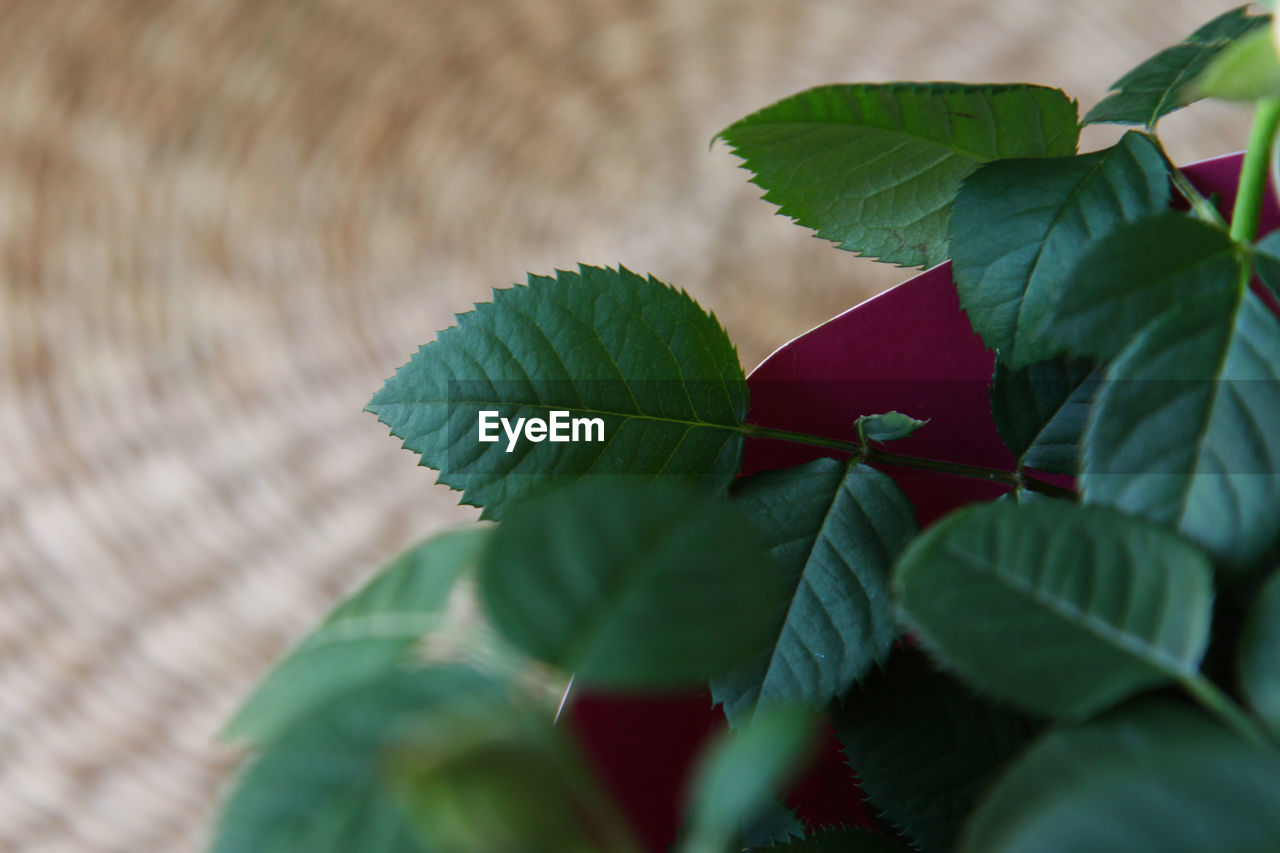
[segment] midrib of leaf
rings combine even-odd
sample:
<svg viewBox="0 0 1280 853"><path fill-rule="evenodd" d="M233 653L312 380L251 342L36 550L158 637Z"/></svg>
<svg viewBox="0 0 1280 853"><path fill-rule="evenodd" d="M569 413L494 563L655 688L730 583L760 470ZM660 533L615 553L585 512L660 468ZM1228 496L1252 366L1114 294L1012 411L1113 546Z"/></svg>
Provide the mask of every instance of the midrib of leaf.
<svg viewBox="0 0 1280 853"><path fill-rule="evenodd" d="M626 381L626 374L597 328L579 315L573 307L560 299L553 293L545 297L551 302L559 306L596 340L608 357L609 363L623 383L627 385L629 395L638 407L639 405ZM678 376L681 372L681 360L676 354L670 343L642 314L631 310L614 298L614 302L636 318L669 355L669 363L675 370ZM729 410L734 409L734 402L728 391L728 382L722 374L715 382L725 396L725 402ZM721 361L707 344L699 328L700 348L713 364ZM681 384L691 410L697 411L697 407L688 391L687 385ZM554 350L554 345L539 326L539 331ZM572 375L566 366L566 375ZM558 351L556 359L560 359Z"/></svg>
<svg viewBox="0 0 1280 853"><path fill-rule="evenodd" d="M1173 83L1161 92L1159 101L1150 118L1145 121L1146 128L1154 132L1154 126L1158 122L1164 107L1173 100L1173 96L1182 89L1188 77L1189 68L1194 62L1182 66L1178 71ZM1219 38L1208 42L1186 42L1199 48L1196 57L1197 62L1207 50L1219 50L1232 44L1232 39ZM1161 91L1158 89L1147 89L1148 92Z"/></svg>
<svg viewBox="0 0 1280 853"><path fill-rule="evenodd" d="M1197 431L1195 445L1195 473L1199 472L1209 448L1207 442L1209 432L1221 390L1222 383L1220 379L1225 371L1226 363L1235 341L1239 314L1243 307L1245 292L1242 286L1236 297L1236 304L1231 313L1232 331L1227 336L1216 363L1213 375L1216 379L1211 382L1210 399L1204 409L1204 415ZM1194 479L1188 476L1181 490L1178 519L1185 518L1191 496ZM1244 287L1247 287L1249 266L1245 266Z"/></svg>
<svg viewBox="0 0 1280 853"><path fill-rule="evenodd" d="M598 329L578 314L571 305L549 293L544 296L545 300L557 306L577 323L580 330L598 342L619 382L627 389L628 394L638 411L642 408L633 391L624 371ZM641 323L667 354L669 363L679 376L682 364L669 343L644 317L610 296L621 309ZM553 354L566 376L572 377L573 373L565 362L555 344L534 317L530 316L517 306L506 305L507 310L527 320L546 344L546 349ZM726 405L730 411L734 408L732 397L728 392L727 382L723 376L719 376L714 381L719 390L724 394ZM686 384L682 382L680 384L691 411L698 411ZM704 342L700 347L713 363L719 361ZM533 385L532 381L524 367L512 354L513 359ZM577 393L576 383L570 382Z"/></svg>
<svg viewBox="0 0 1280 853"><path fill-rule="evenodd" d="M1030 272L1027 278L1028 290L1031 282L1036 279L1048 240L1048 236L1053 233L1061 221L1067 208L1077 199L1083 189L1110 160L1110 156L1103 156L1074 187L1068 197L1058 204L1053 216L1037 246ZM1015 328L1015 337L1013 349L1017 350L1018 333L1024 329L1023 323L1028 301L1026 297L1028 291L1024 290L1018 306L1017 324ZM1120 150L1118 146L1111 151L1112 155Z"/></svg>
<svg viewBox="0 0 1280 853"><path fill-rule="evenodd" d="M923 142L947 152L980 162L987 162L997 155L973 152L954 144L950 144L925 136L912 133L902 128L886 127L875 123L859 121L837 122L826 120L792 120L775 122L761 119L758 124L744 124L742 129L755 127L784 128L795 127L799 128L812 127L834 128L847 130L851 128L864 128L903 138L909 141ZM864 168L874 160L857 164L859 169ZM1046 141L1041 130L1041 142ZM822 155L828 155L830 151L822 151ZM880 156L888 156L891 151ZM954 138L954 133L948 134ZM948 113L948 125L950 120Z"/></svg>
<svg viewBox="0 0 1280 853"><path fill-rule="evenodd" d="M1000 116L994 109L994 99L1001 95L1029 94L1024 88L1017 85L995 86L976 86L936 84L931 86L882 84L869 84L861 89L884 88L905 93L933 95L942 101L941 118L948 129L948 135L954 140L954 116L949 107L948 96L989 95L988 99L979 101L977 106L987 111L992 153L981 153L911 132L902 126L901 104L892 103L898 126L887 126L867 119L859 102L859 114L856 120L836 121L825 119L796 119L774 120L764 117L750 116L716 136L733 144L728 135L735 130L744 130L756 127L774 127L778 128L799 127L867 128L925 143L951 153L981 162L999 159ZM1049 141L1043 122L1045 116L1041 110L1032 108L1031 113L1037 123L1037 139L1047 149ZM938 115L933 113L925 123L932 122ZM1035 98L1028 98L1033 104L1037 103Z"/></svg>
<svg viewBox="0 0 1280 853"><path fill-rule="evenodd" d="M1225 366L1235 340L1235 329L1239 314L1243 307L1245 293L1242 288L1236 295L1236 305L1230 313L1230 319L1233 329L1225 338L1225 345L1221 348L1213 374L1214 379L1208 380L1211 388L1209 400L1203 408L1203 416L1200 421L1194 443L1194 452L1192 476L1180 478L1184 481L1179 488L1178 519L1185 517L1195 484L1194 475L1201 471L1203 461L1210 450L1207 441L1222 384L1220 379L1225 371ZM1132 421L1121 437L1121 444L1126 443L1133 435L1140 425L1139 421Z"/></svg>
<svg viewBox="0 0 1280 853"><path fill-rule="evenodd" d="M756 692L758 702L770 680L779 659L778 648L786 631L801 588L805 583L809 562L821 539L851 468L852 463L846 462L843 466L843 473L838 483L832 500L827 507L812 543L805 553L805 558L798 581L791 595L785 616L779 627L764 675L760 681L760 687ZM830 623L830 617L824 607L822 611ZM856 573L851 572L858 581L859 585L863 586L861 580L856 578Z"/></svg>
<svg viewBox="0 0 1280 853"><path fill-rule="evenodd" d="M540 400L533 402L513 402L509 400L481 400L466 399L443 401L418 401L410 403L385 404L407 406L452 406L491 405L512 408L530 408L548 411L567 409L579 414L607 416L635 420L643 420L684 426L688 429L699 428L712 428L746 435L749 431L748 425L740 423L729 424L697 419L692 420L654 415L643 412L621 412L563 403L544 402Z"/></svg>
<svg viewBox="0 0 1280 853"><path fill-rule="evenodd" d="M1156 664L1157 668L1181 681L1196 676L1196 671L1183 665L1162 649L1144 642L1140 637L1124 631L1108 622L1082 610L1070 602L1041 592L1029 582L1014 574L1003 572L977 554L949 543L944 545L942 551L974 571L995 580L1056 616L1060 617L1145 664Z"/></svg>

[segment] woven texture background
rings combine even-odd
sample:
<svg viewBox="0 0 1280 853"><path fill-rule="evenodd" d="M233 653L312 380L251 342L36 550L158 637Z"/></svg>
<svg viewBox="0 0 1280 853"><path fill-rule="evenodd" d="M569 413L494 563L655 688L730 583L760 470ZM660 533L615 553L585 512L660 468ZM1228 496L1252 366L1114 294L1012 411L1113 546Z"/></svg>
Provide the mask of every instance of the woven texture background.
<svg viewBox="0 0 1280 853"><path fill-rule="evenodd" d="M729 326L748 368L782 342L908 274L841 254L775 215L712 134L730 121L795 90L822 82L951 79L984 82L1028 80L1064 87L1089 108L1121 72L1226 7L1194 0L897 0L187 0L12 0L0 3L0 851L183 851L199 849L236 755L215 734L267 665L348 587L425 533L473 518L361 408L384 378L488 289L579 261L625 265L687 288ZM1204 107L1169 119L1170 153L1183 161L1240 148L1248 122L1244 110ZM1093 147L1116 137L1105 130L1086 137Z"/></svg>

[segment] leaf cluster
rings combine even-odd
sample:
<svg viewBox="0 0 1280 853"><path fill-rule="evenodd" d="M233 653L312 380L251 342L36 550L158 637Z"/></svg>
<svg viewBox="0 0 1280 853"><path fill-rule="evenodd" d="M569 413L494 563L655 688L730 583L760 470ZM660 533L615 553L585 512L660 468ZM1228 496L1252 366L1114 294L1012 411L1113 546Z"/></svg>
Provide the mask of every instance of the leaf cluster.
<svg viewBox="0 0 1280 853"><path fill-rule="evenodd" d="M1280 116L1280 68L1270 16L1228 11L1127 74L1082 120L1068 95L1042 86L908 83L820 86L747 116L721 133L780 211L843 249L907 267L949 262L957 296L974 330L993 353L991 422L1015 460L1007 471L900 455L884 445L949 426L941 413L859 412L844 435L804 435L750 419L748 382L725 330L684 292L626 270L583 266L498 291L417 352L374 396L367 408L490 523L432 538L392 563L342 604L270 673L227 729L257 750L223 809L214 851L637 851L644 845L555 715L562 690L658 691L708 687L729 724L700 755L679 848L687 853L745 850L986 852L1280 850L1280 233L1259 236L1258 213ZM1155 128L1161 117L1204 96L1256 100L1258 117L1232 211L1219 211L1166 156ZM863 828L809 826L785 796L817 747L823 718L833 728L879 822ZM906 467L1003 483L1006 496L960 509L921 532L912 503L887 472ZM481 412L518 424L559 414L602 423L601 440L483 442L476 429ZM740 476L745 441L764 438L807 444L824 455L804 465ZM1080 126L1099 121L1133 126L1113 147L1078 153Z"/></svg>

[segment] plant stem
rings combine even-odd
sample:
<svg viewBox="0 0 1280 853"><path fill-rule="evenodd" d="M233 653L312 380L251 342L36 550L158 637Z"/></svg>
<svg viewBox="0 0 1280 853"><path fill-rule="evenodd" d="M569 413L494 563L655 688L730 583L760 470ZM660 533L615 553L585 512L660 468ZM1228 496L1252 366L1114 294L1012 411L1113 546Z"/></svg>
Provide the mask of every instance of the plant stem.
<svg viewBox="0 0 1280 853"><path fill-rule="evenodd" d="M909 456L893 453L869 446L865 449L864 461L911 469L927 470L975 479L990 481L1016 487L1020 484L1016 472L942 460L935 460Z"/></svg>
<svg viewBox="0 0 1280 853"><path fill-rule="evenodd" d="M1174 185L1190 205L1193 213L1202 220L1219 227L1226 228L1226 223L1216 206L1196 188L1182 170L1175 167L1171 170L1171 178Z"/></svg>
<svg viewBox="0 0 1280 853"><path fill-rule="evenodd" d="M771 439L827 448L857 455L861 455L863 447L856 442L808 434L776 429L753 424L743 424L743 432L748 436Z"/></svg>
<svg viewBox="0 0 1280 853"><path fill-rule="evenodd" d="M1192 213L1202 220L1219 227L1226 228L1226 222L1214 204L1199 191L1181 169L1176 166L1167 155L1160 140L1153 129L1149 127L1141 132L1158 149L1168 168L1171 181L1174 186L1190 206Z"/></svg>
<svg viewBox="0 0 1280 853"><path fill-rule="evenodd" d="M1198 673L1182 681L1184 687L1201 706L1210 712L1240 736L1254 745L1266 747L1271 746L1270 739L1260 725L1235 702L1202 674Z"/></svg>
<svg viewBox="0 0 1280 853"><path fill-rule="evenodd" d="M743 431L748 436L811 445L848 453L867 463L876 463L918 470L924 470L998 483L1014 488L1024 488L1060 498L1073 499L1077 496L1071 490L1027 476L1019 472L955 462L896 454L869 445L865 446L856 442L776 429L753 424L745 424Z"/></svg>
<svg viewBox="0 0 1280 853"><path fill-rule="evenodd" d="M1231 238L1243 246L1252 243L1256 238L1259 224L1262 199L1267 185L1270 151L1280 120L1280 98L1268 98L1259 102L1240 174L1237 196L1233 210L1230 230Z"/></svg>

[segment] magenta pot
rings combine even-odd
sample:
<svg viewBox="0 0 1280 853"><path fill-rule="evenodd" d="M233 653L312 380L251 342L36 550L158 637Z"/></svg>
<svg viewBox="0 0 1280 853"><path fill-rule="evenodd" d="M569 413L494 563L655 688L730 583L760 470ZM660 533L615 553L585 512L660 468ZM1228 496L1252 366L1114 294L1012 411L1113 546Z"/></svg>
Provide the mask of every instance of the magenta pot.
<svg viewBox="0 0 1280 853"><path fill-rule="evenodd" d="M948 261L841 314L774 352L748 377L751 399L748 421L759 425L848 439L857 416L894 410L932 420L933 428L926 427L893 446L898 453L1011 469L1015 461L998 437L987 400L994 361L959 306ZM654 851L666 850L678 835L685 803L687 777L701 744L726 723L707 692L672 696L626 696L574 690L563 717L604 781L631 819L640 838ZM873 827L852 771L842 762L838 744L829 734L820 755L786 800L810 826L834 822ZM914 504L922 528L964 504L992 499L1004 490L999 485L923 471L885 468ZM1234 154L1197 163L1183 170L1205 195L1217 193L1225 216L1231 211L1242 155ZM747 439L742 473L793 466L830 453L821 449L762 439ZM1262 218L1262 232L1275 229L1280 221L1274 194L1268 193ZM1265 294L1273 310L1280 310L1269 294Z"/></svg>

